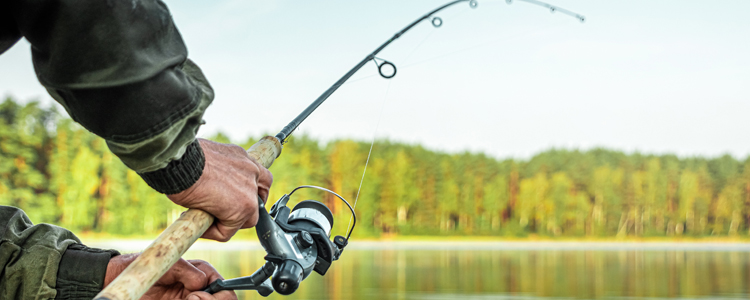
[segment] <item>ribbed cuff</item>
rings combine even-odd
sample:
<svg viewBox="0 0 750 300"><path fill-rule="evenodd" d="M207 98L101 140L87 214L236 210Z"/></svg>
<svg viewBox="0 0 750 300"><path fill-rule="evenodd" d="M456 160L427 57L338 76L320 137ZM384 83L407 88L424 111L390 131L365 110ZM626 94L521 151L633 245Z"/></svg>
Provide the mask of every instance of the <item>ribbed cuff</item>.
<svg viewBox="0 0 750 300"><path fill-rule="evenodd" d="M164 168L151 172L139 173L146 183L160 193L169 194L175 194L183 191L192 186L201 177L205 162L204 155L197 139L188 145L184 154L179 160L173 160Z"/></svg>
<svg viewBox="0 0 750 300"><path fill-rule="evenodd" d="M105 250L93 248L89 248L81 244L72 244L67 248L62 257L59 265L56 282L56 286L57 294L55 299L91 299L102 290L108 264L111 258L120 254L115 250Z"/></svg>

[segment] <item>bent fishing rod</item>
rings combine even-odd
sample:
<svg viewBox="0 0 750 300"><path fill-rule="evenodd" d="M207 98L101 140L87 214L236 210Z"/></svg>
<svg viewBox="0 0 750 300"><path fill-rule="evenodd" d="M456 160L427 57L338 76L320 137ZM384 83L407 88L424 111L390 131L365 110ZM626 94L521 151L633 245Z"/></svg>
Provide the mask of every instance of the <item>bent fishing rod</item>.
<svg viewBox="0 0 750 300"><path fill-rule="evenodd" d="M258 196L259 219L255 227L259 241L266 252L266 263L250 276L226 280L218 280L210 284L204 291L212 293L224 290L257 290L263 297L275 292L286 295L293 293L302 281L314 271L323 276L334 261L338 260L348 243L356 223L354 208L341 196L330 190L315 186L301 186L284 195L267 211L264 201ZM188 209L150 245L112 282L94 298L100 300L139 299L188 249L214 222L214 217L202 210ZM431 11L411 23L369 54L324 92L275 136L266 136L247 150L248 156L268 169L280 154L283 146L294 130L344 83L371 60L375 63L381 76L388 80L396 75L396 66L391 62L375 56L385 48L419 23L429 19L434 28L442 26L443 20L434 14L459 3L467 2L472 9L478 6L478 0L455 0ZM346 236L336 236L329 241L334 222L333 213L321 201L309 200L299 202L292 210L286 205L296 191L305 188L317 189L331 194L344 202L350 211L354 222L347 230ZM585 17L565 9L535 0L517 0L548 8L552 12L559 12L576 18L583 22ZM383 67L390 67L393 72L385 72ZM505 0L510 5L513 0Z"/></svg>
<svg viewBox="0 0 750 300"><path fill-rule="evenodd" d="M437 12L454 5L463 2L469 2L470 8L475 8L479 5L477 0L457 0L446 4L431 11L413 22L395 34L388 40L364 58L313 102L293 120L278 133L275 137L284 145L286 139L302 122L326 100L342 85L352 76L371 60L377 65L379 74L384 78L388 79L393 78L396 74L397 70L394 63L376 57L376 55L398 38L418 24L425 20L430 19L432 24L436 28L442 26L443 22L442 18L438 17L433 17ZM517 0L549 8L552 13L558 11L564 14L572 16L583 22L585 17L577 13L542 2L534 0ZM388 66L392 68L393 72L389 74L384 73L383 68ZM505 0L508 4L512 4L512 0Z"/></svg>

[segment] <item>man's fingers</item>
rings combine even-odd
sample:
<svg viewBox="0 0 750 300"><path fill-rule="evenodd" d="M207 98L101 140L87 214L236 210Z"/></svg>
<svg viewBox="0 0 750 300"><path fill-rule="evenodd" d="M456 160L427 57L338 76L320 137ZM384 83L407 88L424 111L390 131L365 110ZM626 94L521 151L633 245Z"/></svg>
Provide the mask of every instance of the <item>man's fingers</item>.
<svg viewBox="0 0 750 300"><path fill-rule="evenodd" d="M264 201L268 200L270 186L273 180L272 173L254 160L250 159L246 151L237 145L222 144L200 139L200 143L205 157L205 165L202 175L194 185L180 193L168 195L171 200L180 205L190 208L200 209L207 212L215 217L217 221L201 236L205 238L225 242L232 238L240 228L249 228L257 225L258 213L258 195Z"/></svg>
<svg viewBox="0 0 750 300"><path fill-rule="evenodd" d="M257 167L258 171L252 173L256 174L255 181L257 188L257 194L263 199L264 203L267 202L270 187L273 181L273 176L271 172L259 162L254 159L249 158L252 163Z"/></svg>
<svg viewBox="0 0 750 300"><path fill-rule="evenodd" d="M272 183L273 179L272 173L267 169L263 167L260 168L260 173L257 180L257 192L260 197L266 202L267 202L269 194L269 190Z"/></svg>
<svg viewBox="0 0 750 300"><path fill-rule="evenodd" d="M187 300L236 300L237 298L236 294L232 291L222 291L212 295L208 293L200 291L202 292L195 292L191 294L187 297Z"/></svg>
<svg viewBox="0 0 750 300"><path fill-rule="evenodd" d="M210 227L207 230L201 237L203 238L215 240L221 242L225 242L231 239L236 233L240 229L249 228L254 227L257 223L259 214L257 206L256 204L255 208L245 212L247 218L241 226L239 226L232 224L231 226L225 224L220 220L216 220L216 222ZM254 201L257 201L257 198L254 198Z"/></svg>
<svg viewBox="0 0 750 300"><path fill-rule="evenodd" d="M256 226L258 221L258 216L257 214L253 214L255 215L249 219L243 224L242 229L251 228Z"/></svg>
<svg viewBox="0 0 750 300"><path fill-rule="evenodd" d="M223 279L223 278L213 266L207 262L202 260L189 260L188 262L203 272L207 276L208 280L208 284L209 284L218 279Z"/></svg>
<svg viewBox="0 0 750 300"><path fill-rule="evenodd" d="M181 283L187 290L200 290L207 286L208 279L207 274L193 265L183 259L179 259L170 269L158 282L163 285L170 285L176 283Z"/></svg>
<svg viewBox="0 0 750 300"><path fill-rule="evenodd" d="M208 279L206 286L214 281L218 279L224 279L213 266L206 262L201 260L191 260L188 262L206 274ZM201 291L202 292L196 292L191 294L188 298L190 300L190 296L196 295L197 299L208 300L231 300L238 299L234 291L222 291L212 295Z"/></svg>
<svg viewBox="0 0 750 300"><path fill-rule="evenodd" d="M249 228L253 227L257 224L259 216L259 211L257 211L261 208L257 207L253 210L249 211L248 218L242 226L241 228ZM257 200L257 196L254 198L256 202Z"/></svg>
<svg viewBox="0 0 750 300"><path fill-rule="evenodd" d="M222 224L217 219L217 222L207 229L201 237L207 239L215 240L221 242L225 242L229 241L240 228L238 227L232 227L226 226Z"/></svg>

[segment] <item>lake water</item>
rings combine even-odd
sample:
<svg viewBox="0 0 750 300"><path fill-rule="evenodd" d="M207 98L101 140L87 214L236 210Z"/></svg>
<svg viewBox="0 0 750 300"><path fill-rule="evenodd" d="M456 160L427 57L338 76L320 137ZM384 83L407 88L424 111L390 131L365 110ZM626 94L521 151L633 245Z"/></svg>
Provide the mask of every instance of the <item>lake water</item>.
<svg viewBox="0 0 750 300"><path fill-rule="evenodd" d="M748 299L750 282L750 244L681 244L659 243L638 244L604 243L421 243L365 243L352 243L324 277L314 273L302 283L298 291L290 296L271 294L270 299L402 299L437 300L460 299L659 299ZM217 247L196 247L185 255L186 259L199 258L209 261L227 278L249 275L262 265L265 253L254 243L249 243L244 251L242 246L229 246L222 250L210 250ZM262 298L254 291L238 291L239 299L258 299Z"/></svg>

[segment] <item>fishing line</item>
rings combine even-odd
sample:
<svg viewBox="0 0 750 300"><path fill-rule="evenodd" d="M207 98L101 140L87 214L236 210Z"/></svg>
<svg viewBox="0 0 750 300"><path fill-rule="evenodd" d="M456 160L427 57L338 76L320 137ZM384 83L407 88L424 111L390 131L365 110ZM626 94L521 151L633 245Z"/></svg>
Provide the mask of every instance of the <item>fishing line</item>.
<svg viewBox="0 0 750 300"><path fill-rule="evenodd" d="M565 21L555 21L554 23L543 26L539 26L534 28L530 31L521 32L507 36L497 38L465 48L454 51L411 63L405 65L399 68L406 69L428 62L445 58L449 56L475 49L491 46L496 43L512 41L535 34L548 29L560 27L558 26ZM374 77L379 76L378 72L373 74L356 79L348 81L343 85L345 85ZM426 36L428 37L436 31L430 31L432 32ZM412 51L412 55L415 52L416 48ZM426 37L422 42L426 41ZM408 57L403 60L409 59Z"/></svg>
<svg viewBox="0 0 750 300"><path fill-rule="evenodd" d="M373 134L371 142L363 172L357 192L355 198L353 209L356 210L356 207L366 174L366 172L371 156L380 122L381 121L390 88L392 81L389 81L384 94L379 114ZM438 31L433 29L417 44L403 60L403 61L407 61L413 54L433 33ZM442 26L443 22L439 17L435 17L432 21L433 26L436 28ZM469 10L465 9L449 17L454 19ZM351 81L350 83L374 76L374 74L369 76ZM439 25L436 25L435 20L440 20ZM351 223L353 217L350 217L350 223ZM350 224L346 227L349 228Z"/></svg>
<svg viewBox="0 0 750 300"><path fill-rule="evenodd" d="M475 49L486 47L496 43L516 40L523 37L531 36L542 31L552 28L559 28L560 24L565 22L561 20L557 20L550 24L533 28L529 31L519 32L518 33L494 39L481 43L430 58L406 64L398 68L409 68L423 63L441 59L453 55ZM559 11L577 18L582 22L586 19L581 15L556 7L540 2L532 0L516 0L550 8L551 12ZM431 30L402 61L406 62L427 39L429 39L436 30ZM380 74L377 73L347 81L344 85L364 80ZM451 20L462 15L472 9L465 9L446 18ZM490 2L483 5L499 5L501 2ZM507 0L504 2L511 4L513 0ZM375 64L379 67L381 64ZM432 25L437 28L440 27Z"/></svg>
<svg viewBox="0 0 750 300"><path fill-rule="evenodd" d="M384 94L379 115L376 124L368 154L359 186L355 199L353 207L353 210L355 210L366 173L367 167L368 166L376 137L377 132L379 128L380 121L381 121L387 99L388 94L391 86L392 81L389 81ZM350 223L347 227L348 229L353 217L350 217Z"/></svg>
<svg viewBox="0 0 750 300"><path fill-rule="evenodd" d="M519 0L517 1L521 1L533 4L544 7L550 9L550 12L554 13L558 11L564 14L577 18L580 22L584 22L585 21L585 17L584 16L563 8L556 6L543 2L535 0ZM506 0L506 3L511 4L513 0Z"/></svg>
<svg viewBox="0 0 750 300"><path fill-rule="evenodd" d="M431 22L433 26L434 27L436 27L420 41L402 61L407 62L407 61L413 54L431 35L436 32L437 27L441 27L443 23L442 19L439 17L434 17L432 21ZM470 10L471 9L464 9L459 12L448 17L446 18L452 20L453 20ZM440 21L439 25L435 25L435 20L437 19L441 20Z"/></svg>
<svg viewBox="0 0 750 300"><path fill-rule="evenodd" d="M412 50L403 60L404 61L411 57L416 50L437 30L431 30ZM431 19L431 23L433 27L437 28L442 26L443 24L442 18L436 16ZM448 19L453 20L471 9L464 9L459 12L449 16ZM379 74L373 74L366 76L348 81L344 84L352 83L366 79L374 76ZM382 59L375 57L374 60L379 69L381 65L376 62L375 59L382 60L389 63L393 66L395 71L395 66L391 63ZM471 8L476 8L476 1L472 1ZM382 72L380 77L384 77L387 79L394 76L387 77L382 75ZM436 23L436 20L439 20L439 23Z"/></svg>
<svg viewBox="0 0 750 300"><path fill-rule="evenodd" d="M402 61L406 62L419 47L435 32L438 30L431 30L430 33L425 36L410 52Z"/></svg>
<svg viewBox="0 0 750 300"><path fill-rule="evenodd" d="M444 24L441 18L433 15L446 8L462 2L468 2L470 8L475 8L479 5L477 0L454 0L431 11L414 21L396 33L389 39L373 51L346 73L290 122L274 137L281 145L285 144L288 137L300 124L340 87L344 84L367 63L372 59L378 68L378 72L384 78L389 79L395 76L397 69L395 65L385 59L376 57L381 51L393 42L422 21L429 20L434 27L440 27ZM366 169L369 163L374 145L375 136L379 127L390 86L389 82L383 102L380 113L371 144L363 173L355 200L356 207L366 173ZM573 12L550 5L546 3L534 0L518 0L549 8L553 13L556 11L578 18L583 23L584 17ZM388 75L383 73L383 66L389 66L393 69L393 73ZM442 57L461 51L467 51L468 49L464 49L441 56ZM344 239L340 242L345 245L348 238ZM505 0L509 5L513 0ZM479 47L482 45L470 47L470 49Z"/></svg>

